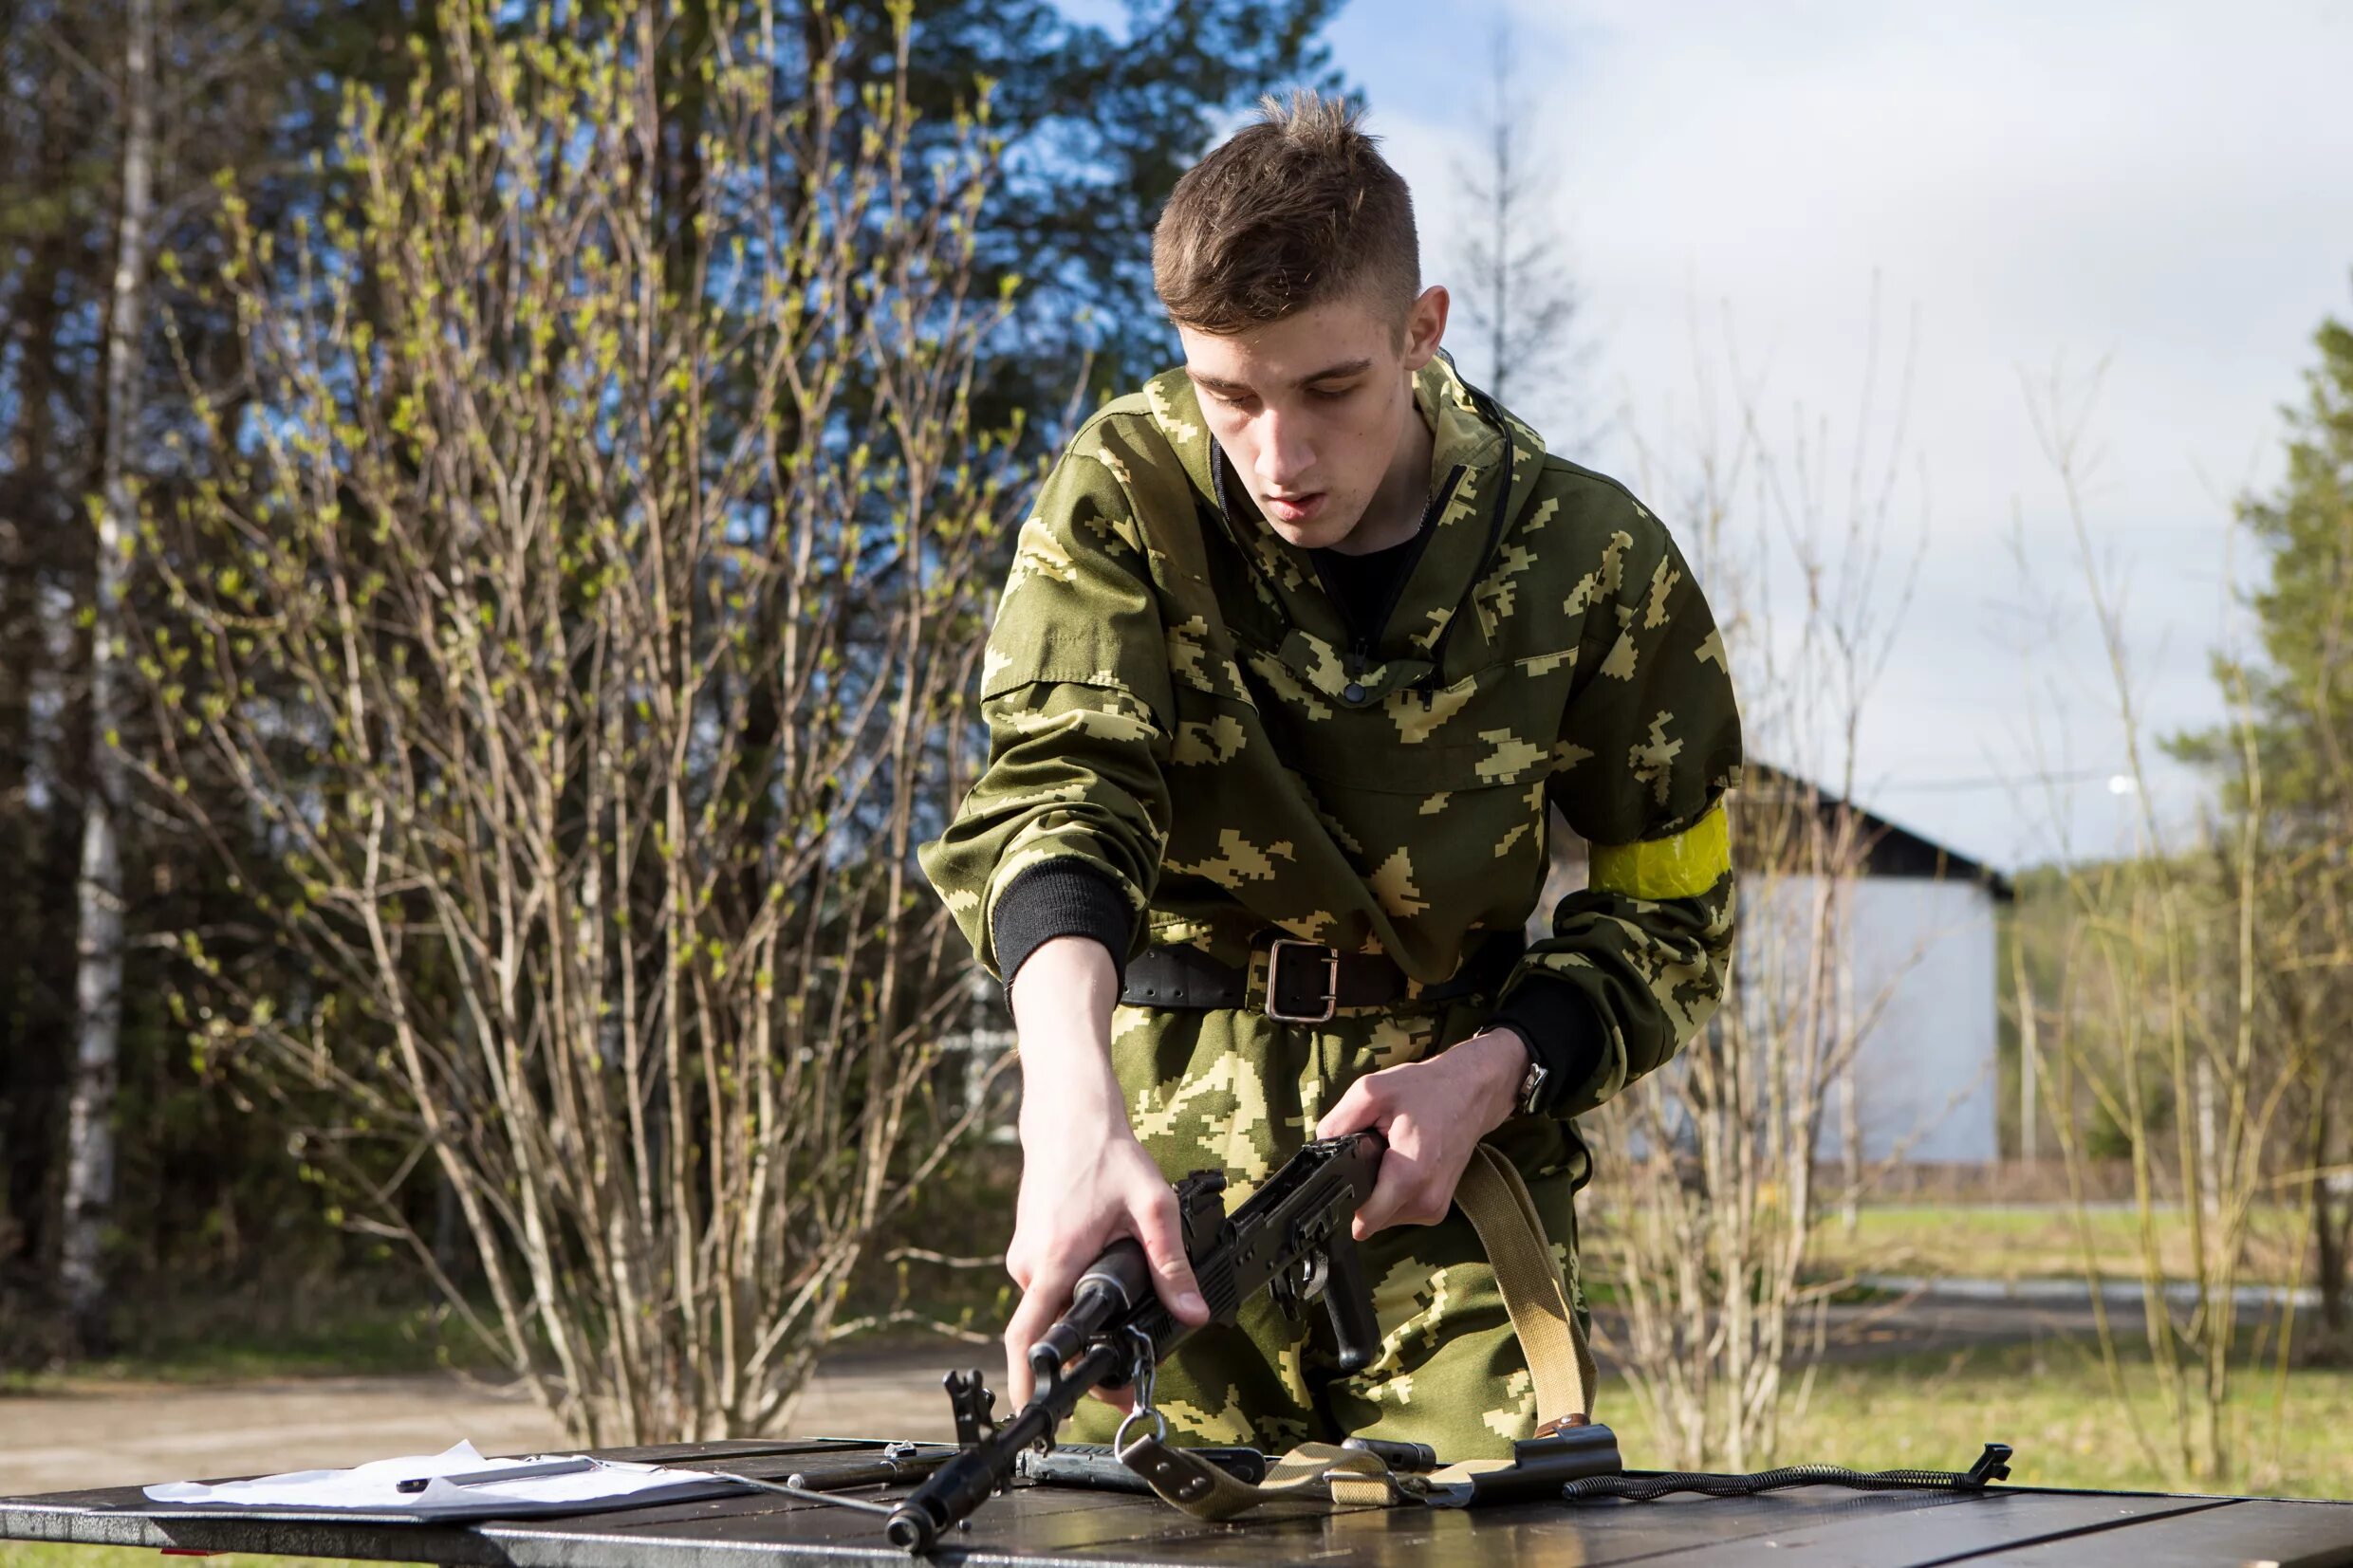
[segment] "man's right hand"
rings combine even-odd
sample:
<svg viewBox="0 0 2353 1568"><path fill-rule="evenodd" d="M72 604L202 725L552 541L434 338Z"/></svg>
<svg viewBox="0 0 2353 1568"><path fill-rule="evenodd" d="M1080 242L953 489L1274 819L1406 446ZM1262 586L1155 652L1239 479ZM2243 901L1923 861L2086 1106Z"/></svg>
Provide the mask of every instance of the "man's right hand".
<svg viewBox="0 0 2353 1568"><path fill-rule="evenodd" d="M1176 1317L1197 1327L1210 1316L1184 1251L1175 1192L1139 1142L1123 1127L1082 1135L1074 1128L1026 1151L1014 1236L1007 1256L1008 1269L1024 1295L1005 1332L1010 1406L1017 1409L1030 1399L1034 1382L1027 1353L1068 1305L1077 1278L1114 1240L1133 1234L1142 1244L1159 1297ZM1110 1401L1125 1409L1133 1399L1123 1391Z"/></svg>
<svg viewBox="0 0 2353 1568"><path fill-rule="evenodd" d="M1032 1397L1034 1381L1027 1353L1068 1305L1076 1280L1114 1239L1133 1235L1142 1244L1161 1301L1178 1319L1198 1327L1209 1316L1185 1253L1174 1189L1132 1134L1109 1061L1108 1023L1117 996L1116 974L1106 949L1093 939L1072 936L1050 940L1031 953L1016 975L1011 996L1024 1076L1020 1128L1024 1157L1014 1229L1006 1266L1024 1295L1005 1332L1009 1408L1019 1409ZM1124 1409L1133 1398L1123 1390L1109 1401Z"/></svg>

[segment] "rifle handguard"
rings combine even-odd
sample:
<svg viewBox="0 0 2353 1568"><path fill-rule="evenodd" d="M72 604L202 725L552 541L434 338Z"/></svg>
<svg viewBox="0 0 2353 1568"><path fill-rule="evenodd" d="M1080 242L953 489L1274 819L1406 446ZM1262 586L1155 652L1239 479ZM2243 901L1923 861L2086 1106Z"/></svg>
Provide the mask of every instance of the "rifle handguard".
<svg viewBox="0 0 2353 1568"><path fill-rule="evenodd" d="M1065 1367L1084 1352L1087 1343L1116 1318L1130 1311L1152 1296L1153 1287L1148 1261L1140 1244L1131 1237L1115 1241L1074 1284L1072 1307L1026 1353L1029 1368L1042 1384L1061 1378Z"/></svg>

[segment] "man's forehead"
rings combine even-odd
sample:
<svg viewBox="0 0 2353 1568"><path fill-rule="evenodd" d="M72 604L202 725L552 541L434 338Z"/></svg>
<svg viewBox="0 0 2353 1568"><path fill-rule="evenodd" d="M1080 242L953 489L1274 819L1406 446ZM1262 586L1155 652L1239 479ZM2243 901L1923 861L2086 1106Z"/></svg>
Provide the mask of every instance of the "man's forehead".
<svg viewBox="0 0 2353 1568"><path fill-rule="evenodd" d="M1213 362L1203 364L1199 357L1189 356L1185 370L1195 383L1217 390L1262 391L1308 386L1360 375L1375 363L1371 357L1360 356L1295 372L1288 367L1277 368L1267 364Z"/></svg>
<svg viewBox="0 0 2353 1568"><path fill-rule="evenodd" d="M1179 327L1188 373L1196 384L1218 389L1245 389L1261 393L1296 388L1360 374L1398 355L1395 335L1384 318L1352 299L1331 302L1239 333L1218 334Z"/></svg>

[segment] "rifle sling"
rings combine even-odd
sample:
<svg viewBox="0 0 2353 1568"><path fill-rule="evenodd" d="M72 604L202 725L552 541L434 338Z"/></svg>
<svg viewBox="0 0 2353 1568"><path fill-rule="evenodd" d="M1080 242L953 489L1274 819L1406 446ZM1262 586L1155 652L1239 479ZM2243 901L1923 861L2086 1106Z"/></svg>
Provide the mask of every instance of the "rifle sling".
<svg viewBox="0 0 2353 1568"><path fill-rule="evenodd" d="M1480 1238L1529 1369L1534 1387L1539 1434L1584 1422L1591 1413L1597 1372L1591 1351L1566 1296L1541 1218L1519 1172L1494 1147L1481 1142L1466 1169L1454 1197Z"/></svg>
<svg viewBox="0 0 2353 1568"><path fill-rule="evenodd" d="M1540 1438L1587 1422L1596 1376L1593 1356L1562 1285L1539 1214L1517 1170L1498 1151L1482 1142L1465 1171L1454 1199L1479 1235L1531 1374ZM1120 1450L1118 1458L1145 1480L1161 1499L1195 1518L1218 1522L1269 1503L1310 1503L1314 1512L1394 1505L1401 1502L1432 1502L1472 1477L1510 1467L1505 1460L1466 1461L1425 1475L1397 1476L1376 1454L1322 1443L1303 1444L1271 1464L1265 1481L1253 1486L1181 1448L1147 1435Z"/></svg>

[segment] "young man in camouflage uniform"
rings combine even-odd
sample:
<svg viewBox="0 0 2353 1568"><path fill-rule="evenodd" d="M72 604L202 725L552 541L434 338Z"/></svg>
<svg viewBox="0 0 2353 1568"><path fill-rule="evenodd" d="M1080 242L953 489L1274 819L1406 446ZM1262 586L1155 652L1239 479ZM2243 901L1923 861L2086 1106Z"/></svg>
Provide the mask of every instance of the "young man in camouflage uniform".
<svg viewBox="0 0 2353 1568"><path fill-rule="evenodd" d="M1739 779L1740 735L1723 647L1694 577L1660 523L1619 484L1557 456L1438 355L1449 296L1420 286L1409 194L1344 109L1304 94L1227 141L1180 181L1154 234L1155 281L1187 360L1094 415L1070 442L1024 527L990 640L980 692L992 741L988 769L922 863L985 965L1010 983L1023 1070L1023 1174L1009 1268L1025 1294L1006 1335L1011 1399L1030 1393L1024 1352L1066 1303L1076 1274L1115 1236L1138 1235L1177 1316L1206 1318L1178 1241L1171 1178L1222 1166L1236 1204L1307 1138L1375 1127L1390 1148L1357 1224L1384 1340L1372 1367L1342 1376L1316 1313L1290 1323L1265 1300L1182 1345L1158 1378L1174 1441L1250 1443L1271 1450L1354 1434L1430 1443L1447 1460L1504 1455L1534 1428L1531 1381L1476 1235L1450 1198L1482 1137L1522 1171L1579 1307L1572 1200L1590 1166L1570 1121L1667 1060L1716 1006L1732 932L1723 796ZM1545 940L1522 937L1547 873L1547 804L1590 843L1591 885L1561 901ZM1117 1413L1090 1401L1072 1435L1102 1441Z"/></svg>

